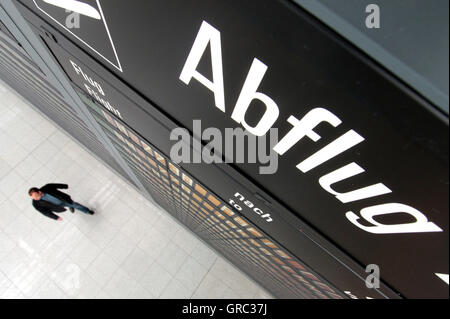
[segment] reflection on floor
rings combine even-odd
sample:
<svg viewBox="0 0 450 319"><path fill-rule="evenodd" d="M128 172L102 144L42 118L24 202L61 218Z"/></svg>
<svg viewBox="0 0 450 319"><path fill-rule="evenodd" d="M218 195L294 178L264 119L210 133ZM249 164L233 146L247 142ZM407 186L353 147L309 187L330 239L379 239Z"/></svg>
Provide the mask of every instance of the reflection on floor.
<svg viewBox="0 0 450 319"><path fill-rule="evenodd" d="M0 81L0 298L271 298L269 294L245 275L219 256L174 220L169 214L153 205L73 140L38 113L4 83ZM27 190L33 186L39 187L50 182L67 183L73 199L95 210L97 215L85 215L80 212L60 214L64 221L58 222L43 216L33 209Z"/></svg>

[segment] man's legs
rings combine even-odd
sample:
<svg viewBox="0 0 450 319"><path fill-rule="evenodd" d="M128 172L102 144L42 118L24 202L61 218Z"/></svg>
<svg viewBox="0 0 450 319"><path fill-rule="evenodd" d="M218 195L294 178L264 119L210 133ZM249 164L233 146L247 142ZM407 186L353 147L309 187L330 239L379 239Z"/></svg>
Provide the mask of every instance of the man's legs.
<svg viewBox="0 0 450 319"><path fill-rule="evenodd" d="M76 202L74 202L71 204L67 203L65 206L67 207L76 209L82 211L84 213L89 214L93 214L93 212L88 208Z"/></svg>

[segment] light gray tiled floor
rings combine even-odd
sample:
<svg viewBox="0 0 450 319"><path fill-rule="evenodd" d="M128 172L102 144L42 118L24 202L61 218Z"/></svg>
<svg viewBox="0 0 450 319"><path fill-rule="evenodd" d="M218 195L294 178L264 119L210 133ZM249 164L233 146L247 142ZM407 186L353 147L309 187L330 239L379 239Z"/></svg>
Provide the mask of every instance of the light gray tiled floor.
<svg viewBox="0 0 450 319"><path fill-rule="evenodd" d="M38 113L4 83L0 81L0 298L271 298L267 292L209 248L205 244L179 224L167 213L151 203L69 137ZM32 206L26 190L33 186L41 186L50 182L69 183L68 193L76 200L96 210L96 216L85 215L79 212L62 214L63 221L57 222L41 215Z"/></svg>

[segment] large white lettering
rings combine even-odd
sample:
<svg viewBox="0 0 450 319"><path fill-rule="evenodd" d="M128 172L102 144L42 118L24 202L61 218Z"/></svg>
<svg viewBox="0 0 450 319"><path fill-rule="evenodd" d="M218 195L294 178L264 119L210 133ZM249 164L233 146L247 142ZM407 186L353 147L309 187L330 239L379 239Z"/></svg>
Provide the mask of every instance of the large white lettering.
<svg viewBox="0 0 450 319"><path fill-rule="evenodd" d="M375 226L365 226L358 222L360 218L351 211L346 213L346 216L349 221L359 228L368 232L376 234L410 233L431 232L440 232L443 230L433 223L428 221L427 217L422 213L416 209L407 205L396 203L389 203L368 207L363 209L359 212L363 218ZM388 224L388 225L380 223L374 220L374 217L389 214L394 214L397 213L408 214L414 217L416 221L411 223L397 224Z"/></svg>
<svg viewBox="0 0 450 319"><path fill-rule="evenodd" d="M179 78L187 85L189 84L191 79L194 78L213 92L215 100L215 106L225 113L225 103L223 78L222 55L221 47L220 32L205 21L203 21L188 57ZM213 81L210 81L196 70L199 63L208 45L210 43L212 70Z"/></svg>
<svg viewBox="0 0 450 319"><path fill-rule="evenodd" d="M204 21L201 26L180 76L180 80L188 84L193 77L214 93L216 107L225 113L225 105L220 32ZM266 65L258 59L254 58L230 118L242 125L248 132L256 136L263 136L270 130L277 120L279 115L279 108L275 101L267 95L257 91L268 69ZM346 214L347 219L360 229L370 233L383 234L422 232L439 232L443 230L433 223L428 221L427 217L418 210L404 204L388 203L365 208L360 211L360 217L349 210ZM335 127L341 125L341 120L328 109L318 107L311 110L300 120L291 114L286 121L294 127L272 148L279 156L284 154L306 136L315 143L322 137L313 130L321 123L327 123ZM376 184L343 193L334 190L331 185L366 171L356 163L351 163L320 177L319 182L320 186L342 203L348 203L383 195L393 192L381 182ZM303 173L307 173L359 144L366 139L354 130L349 130L299 163L296 167ZM374 216L390 214L394 213L409 214L417 220L413 223L393 224L383 224L374 220ZM208 80L196 70L209 42L211 46L211 54L213 81ZM263 115L253 127L246 122L250 106L255 99L265 104L266 109ZM365 226L357 221L362 218L373 225Z"/></svg>
<svg viewBox="0 0 450 319"><path fill-rule="evenodd" d="M267 95L257 91L267 69L267 66L257 59L254 59L252 65L245 81L231 117L234 120L242 125L249 132L257 136L265 135L270 129L277 119L279 115L279 109L276 103ZM266 111L255 127L248 125L244 119L251 102L256 99L262 102L266 105Z"/></svg>
<svg viewBox="0 0 450 319"><path fill-rule="evenodd" d="M336 196L337 199L344 203L346 203L369 198L389 193L392 191L384 185L380 183L362 188L352 191L344 193L340 193L332 189L331 186L333 184L339 182L348 178L359 174L365 171L365 170L355 163L351 163L330 173L323 176L319 179L319 184L328 192Z"/></svg>

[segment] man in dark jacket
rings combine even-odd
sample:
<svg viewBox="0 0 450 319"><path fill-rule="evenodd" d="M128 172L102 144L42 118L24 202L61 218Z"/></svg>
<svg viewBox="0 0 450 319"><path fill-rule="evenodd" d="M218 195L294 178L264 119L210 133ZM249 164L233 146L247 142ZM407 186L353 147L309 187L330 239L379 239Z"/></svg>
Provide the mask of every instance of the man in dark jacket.
<svg viewBox="0 0 450 319"><path fill-rule="evenodd" d="M55 220L62 220L62 218L56 215L55 212L58 213L66 211L66 207L68 207L72 213L77 209L87 214L92 214L93 216L94 212L88 208L80 204L73 201L69 195L62 192L57 189L68 189L68 184L47 184L39 189L34 187L29 190L29 194L32 199L32 204L34 208L44 215Z"/></svg>

